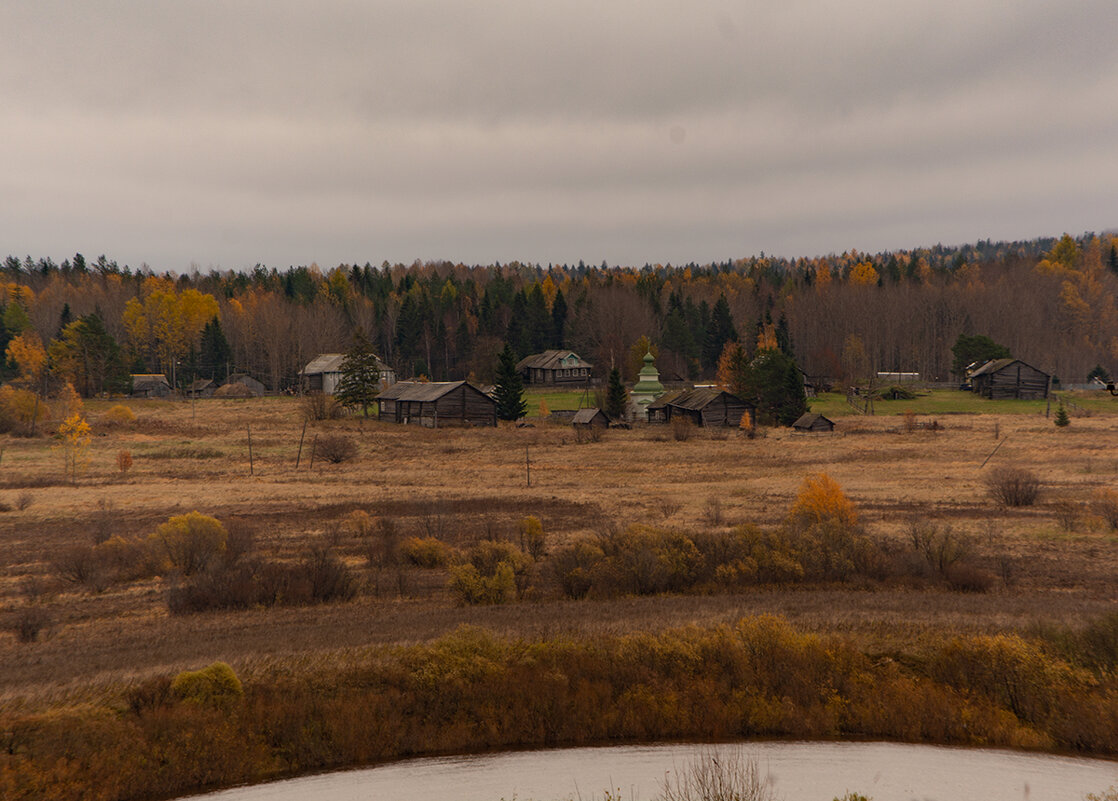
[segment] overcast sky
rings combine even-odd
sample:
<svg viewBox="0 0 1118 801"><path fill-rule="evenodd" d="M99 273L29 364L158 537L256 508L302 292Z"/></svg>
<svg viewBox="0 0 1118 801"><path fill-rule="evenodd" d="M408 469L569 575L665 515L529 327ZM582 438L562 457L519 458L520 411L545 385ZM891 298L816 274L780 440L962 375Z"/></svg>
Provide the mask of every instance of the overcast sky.
<svg viewBox="0 0 1118 801"><path fill-rule="evenodd" d="M220 268L447 259L469 263L702 263L765 253L802 256L1098 231L1118 226L1118 3L1112 0L739 0L735 2L456 0L191 1L3 0L0 15L0 253L66 259L77 251L159 271Z"/></svg>

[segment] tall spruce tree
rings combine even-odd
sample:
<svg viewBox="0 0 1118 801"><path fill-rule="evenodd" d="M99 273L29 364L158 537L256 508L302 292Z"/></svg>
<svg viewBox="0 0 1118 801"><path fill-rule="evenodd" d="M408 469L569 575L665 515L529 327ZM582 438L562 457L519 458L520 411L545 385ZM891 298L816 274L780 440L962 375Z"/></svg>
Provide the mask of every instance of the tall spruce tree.
<svg viewBox="0 0 1118 801"><path fill-rule="evenodd" d="M360 407L362 411L362 420L368 416L368 410L380 390L380 364L369 340L359 328L355 334L352 346L346 353L340 365L341 378L335 390L335 400L350 408Z"/></svg>
<svg viewBox="0 0 1118 801"><path fill-rule="evenodd" d="M524 398L523 382L516 368L516 356L507 341L498 358L494 394L497 404L497 417L502 420L517 420L526 415L527 409L527 403Z"/></svg>
<svg viewBox="0 0 1118 801"><path fill-rule="evenodd" d="M613 420L619 420L625 417L629 402L629 395L621 380L620 370L614 366L609 375L607 389L605 413Z"/></svg>

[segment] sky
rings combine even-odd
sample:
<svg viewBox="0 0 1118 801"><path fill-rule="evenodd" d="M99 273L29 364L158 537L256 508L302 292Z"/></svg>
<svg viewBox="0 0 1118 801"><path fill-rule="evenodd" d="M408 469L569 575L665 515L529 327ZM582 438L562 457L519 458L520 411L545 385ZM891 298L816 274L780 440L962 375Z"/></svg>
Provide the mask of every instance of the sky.
<svg viewBox="0 0 1118 801"><path fill-rule="evenodd" d="M732 2L532 0L215 0L4 0L0 16L0 255L67 258L77 252L170 271L427 261L633 265L722 261L765 253L793 257L1101 231L1118 227L1118 4L1111 0L738 0Z"/></svg>

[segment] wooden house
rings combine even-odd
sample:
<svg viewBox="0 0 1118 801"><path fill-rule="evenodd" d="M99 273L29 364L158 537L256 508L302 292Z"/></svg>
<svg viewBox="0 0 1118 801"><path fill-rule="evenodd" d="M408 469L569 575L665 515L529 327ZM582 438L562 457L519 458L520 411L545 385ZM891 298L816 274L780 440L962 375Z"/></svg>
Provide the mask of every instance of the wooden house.
<svg viewBox="0 0 1118 801"><path fill-rule="evenodd" d="M399 423L413 423L432 428L449 425L497 426L497 404L495 400L466 381L449 382L397 382L377 395L378 409L378 419Z"/></svg>
<svg viewBox="0 0 1118 801"><path fill-rule="evenodd" d="M516 368L526 384L585 384L590 380L592 365L586 362L573 352L568 350L548 350L524 358L518 363Z"/></svg>
<svg viewBox="0 0 1118 801"><path fill-rule="evenodd" d="M132 397L140 398L167 397L171 395L173 390L165 375L161 374L132 374Z"/></svg>
<svg viewBox="0 0 1118 801"><path fill-rule="evenodd" d="M834 430L835 423L821 414L808 412L804 414L794 422L792 426L794 430L804 432L830 432Z"/></svg>
<svg viewBox="0 0 1118 801"><path fill-rule="evenodd" d="M319 355L304 367L301 372L304 390L310 392L321 392L327 395L333 395L342 377L341 366L346 354L334 353L326 353ZM387 388L396 382L396 374L391 368L377 357L377 367L380 374L380 388Z"/></svg>
<svg viewBox="0 0 1118 801"><path fill-rule="evenodd" d="M717 426L738 427L744 414L749 414L751 424L755 424L755 406L717 387L703 387L684 391L670 396L664 396L648 406L649 422L670 422L674 419L681 418L690 419L695 425L708 427Z"/></svg>
<svg viewBox="0 0 1118 801"><path fill-rule="evenodd" d="M971 387L974 392L990 399L1044 399L1049 395L1050 375L1017 359L1005 358L989 361L970 374Z"/></svg>
<svg viewBox="0 0 1118 801"><path fill-rule="evenodd" d="M186 392L187 396L193 398L201 398L212 397L216 389L216 385L214 380L201 378L195 380L187 387Z"/></svg>
<svg viewBox="0 0 1118 801"><path fill-rule="evenodd" d="M609 427L610 423L610 419L600 408L587 408L576 411L572 420L572 425L577 428L597 428L604 429Z"/></svg>

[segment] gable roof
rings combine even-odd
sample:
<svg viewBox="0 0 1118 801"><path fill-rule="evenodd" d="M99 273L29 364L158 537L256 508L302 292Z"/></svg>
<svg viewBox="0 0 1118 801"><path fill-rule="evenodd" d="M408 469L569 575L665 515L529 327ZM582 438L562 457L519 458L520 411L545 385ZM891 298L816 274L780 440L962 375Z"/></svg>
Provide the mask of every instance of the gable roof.
<svg viewBox="0 0 1118 801"><path fill-rule="evenodd" d="M989 361L984 364L971 373L971 377L996 372L1013 363L1018 360L1012 358L1004 358Z"/></svg>
<svg viewBox="0 0 1118 801"><path fill-rule="evenodd" d="M715 387L704 387L685 391L669 400L666 405L693 411L701 410L722 396L725 395L748 406L753 405L735 396L722 389Z"/></svg>
<svg viewBox="0 0 1118 801"><path fill-rule="evenodd" d="M577 410L572 420L572 424L590 424L596 417L600 415L609 421L609 417L601 409L594 407Z"/></svg>
<svg viewBox="0 0 1118 801"><path fill-rule="evenodd" d="M345 358L345 354L339 353L324 353L317 356L303 368L302 375L310 375L326 373L341 372L341 366ZM391 369L377 356L377 368L382 372Z"/></svg>
<svg viewBox="0 0 1118 801"><path fill-rule="evenodd" d="M164 385L170 387L170 383L164 374L132 374L131 377L133 382L133 386Z"/></svg>
<svg viewBox="0 0 1118 801"><path fill-rule="evenodd" d="M593 367L571 350L547 350L540 353L527 356L515 365L518 371L526 369L552 369L583 368ZM562 364L563 360L569 356L573 356L578 361L574 364Z"/></svg>
<svg viewBox="0 0 1118 801"><path fill-rule="evenodd" d="M661 409L669 405L672 401L686 392L685 390L678 390L673 392L669 392L657 398L645 406L646 410L652 410Z"/></svg>
<svg viewBox="0 0 1118 801"><path fill-rule="evenodd" d="M1048 374L1016 358L1001 358L1003 359L992 360L984 364L980 367L970 374L972 379L976 376L989 375L1000 371L1013 364L1018 363L1033 370L1044 375Z"/></svg>
<svg viewBox="0 0 1118 801"><path fill-rule="evenodd" d="M469 389L484 397L492 399L465 380L451 382L398 382L377 395L377 400L390 400L428 402L436 401L452 391L464 385Z"/></svg>
<svg viewBox="0 0 1118 801"><path fill-rule="evenodd" d="M793 428L809 428L817 422L823 421L834 427L834 422L822 415L823 414L809 412L804 414L793 423Z"/></svg>

